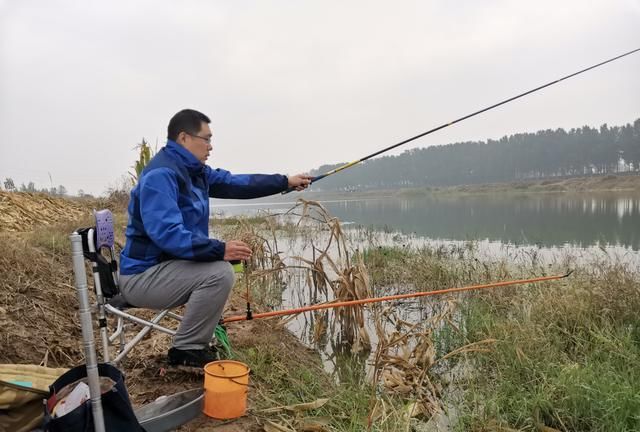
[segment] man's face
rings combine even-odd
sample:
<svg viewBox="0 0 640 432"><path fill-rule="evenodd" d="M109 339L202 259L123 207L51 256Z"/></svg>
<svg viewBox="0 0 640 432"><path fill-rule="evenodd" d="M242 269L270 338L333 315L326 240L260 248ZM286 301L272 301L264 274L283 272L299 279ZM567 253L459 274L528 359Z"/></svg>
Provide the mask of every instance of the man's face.
<svg viewBox="0 0 640 432"><path fill-rule="evenodd" d="M208 158L212 148L211 142L212 134L209 126L206 122L201 122L200 131L196 134L189 134L185 132L181 132L179 136L182 145L194 155L198 160L204 164Z"/></svg>

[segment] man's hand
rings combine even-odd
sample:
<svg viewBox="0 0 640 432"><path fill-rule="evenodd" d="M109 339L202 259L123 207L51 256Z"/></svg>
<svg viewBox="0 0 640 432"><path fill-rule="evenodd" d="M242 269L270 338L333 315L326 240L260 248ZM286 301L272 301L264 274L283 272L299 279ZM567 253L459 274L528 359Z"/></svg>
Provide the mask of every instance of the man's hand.
<svg viewBox="0 0 640 432"><path fill-rule="evenodd" d="M288 184L289 188L295 188L295 190L300 191L304 190L311 184L312 176L301 174L288 177Z"/></svg>
<svg viewBox="0 0 640 432"><path fill-rule="evenodd" d="M241 241L235 240L231 240L226 242L225 247L224 261L244 260L248 260L251 256L252 252L248 245Z"/></svg>

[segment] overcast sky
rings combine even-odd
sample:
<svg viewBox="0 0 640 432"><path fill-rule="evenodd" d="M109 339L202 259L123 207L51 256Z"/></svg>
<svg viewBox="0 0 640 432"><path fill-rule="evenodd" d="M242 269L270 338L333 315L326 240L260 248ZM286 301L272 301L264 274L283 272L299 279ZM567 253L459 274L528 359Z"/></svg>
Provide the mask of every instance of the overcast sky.
<svg viewBox="0 0 640 432"><path fill-rule="evenodd" d="M158 1L60 1L0 0L0 179L11 177L18 183L32 181L42 187L62 184L74 195L79 189L99 195L129 170L135 159L134 146L144 137L154 144L164 145L168 120L176 111L189 106L211 116L215 143L210 165L237 172L295 173L330 163L352 160L510 96L640 46L640 0L436 1ZM640 117L640 52L417 141L395 151L466 140L480 140L548 128L624 124Z"/></svg>

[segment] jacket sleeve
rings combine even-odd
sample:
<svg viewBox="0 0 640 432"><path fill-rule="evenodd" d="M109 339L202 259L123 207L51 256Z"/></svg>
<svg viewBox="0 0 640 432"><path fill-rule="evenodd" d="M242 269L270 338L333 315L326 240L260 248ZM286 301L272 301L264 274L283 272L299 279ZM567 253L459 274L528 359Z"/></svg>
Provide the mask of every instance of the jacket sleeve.
<svg viewBox="0 0 640 432"><path fill-rule="evenodd" d="M169 169L159 168L151 171L141 179L140 190L140 208L141 216L146 233L155 244L166 253L176 258L197 261L214 261L224 259L225 243L193 232L186 228L183 219L178 203L178 185L175 172Z"/></svg>
<svg viewBox="0 0 640 432"><path fill-rule="evenodd" d="M215 198L222 198L243 199L256 198L275 194L283 191L288 188L288 180L287 176L276 174L271 175L261 174L241 174L235 175L223 169L212 169L206 165L205 171L209 186L209 196Z"/></svg>

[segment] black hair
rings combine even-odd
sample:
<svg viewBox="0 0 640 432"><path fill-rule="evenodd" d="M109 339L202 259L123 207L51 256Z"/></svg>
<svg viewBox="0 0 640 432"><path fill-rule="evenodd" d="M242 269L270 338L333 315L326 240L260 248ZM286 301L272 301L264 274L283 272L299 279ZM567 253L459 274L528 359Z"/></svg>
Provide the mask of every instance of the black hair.
<svg viewBox="0 0 640 432"><path fill-rule="evenodd" d="M176 141L180 133L183 132L194 135L200 132L202 122L209 124L212 121L204 114L195 110L189 109L183 109L174 115L171 119L168 126L168 139L171 140Z"/></svg>

